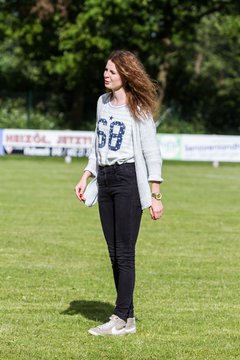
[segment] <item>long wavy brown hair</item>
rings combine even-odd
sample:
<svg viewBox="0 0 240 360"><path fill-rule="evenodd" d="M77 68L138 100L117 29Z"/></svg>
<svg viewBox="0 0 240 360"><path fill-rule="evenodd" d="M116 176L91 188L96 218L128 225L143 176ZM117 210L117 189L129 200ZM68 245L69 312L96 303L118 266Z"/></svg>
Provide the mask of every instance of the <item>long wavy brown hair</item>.
<svg viewBox="0 0 240 360"><path fill-rule="evenodd" d="M108 59L114 63L123 83L123 87L126 93L127 100L127 104L131 113L135 119L140 120L138 119L147 118L150 114L154 116L157 112L157 94L158 88L157 83L151 80L148 74L147 74L143 65L136 55L129 51L118 50L111 53Z"/></svg>

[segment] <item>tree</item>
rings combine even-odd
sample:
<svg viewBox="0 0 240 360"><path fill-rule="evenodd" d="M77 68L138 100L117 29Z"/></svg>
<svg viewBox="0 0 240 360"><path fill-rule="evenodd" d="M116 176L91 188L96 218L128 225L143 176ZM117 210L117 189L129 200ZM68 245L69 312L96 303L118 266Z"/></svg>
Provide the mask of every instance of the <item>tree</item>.
<svg viewBox="0 0 240 360"><path fill-rule="evenodd" d="M175 108L182 118L190 122L202 122L206 131L211 133L232 134L240 133L239 119L240 115L238 104L240 99L240 76L239 72L240 64L240 24L238 15L228 15L215 14L203 19L197 33L197 41L193 44L189 44L185 50L178 58L178 63L173 66L173 70L169 77L169 86L167 92L167 100L174 99Z"/></svg>
<svg viewBox="0 0 240 360"><path fill-rule="evenodd" d="M43 0L19 2L2 0L2 19L3 23L0 28L1 47L9 67L7 71L1 71L3 67L0 61L0 78L5 77L9 84L10 74L20 74L19 78L24 79L28 86L40 88L47 88L52 91L63 93L67 104L65 110L71 120L71 128L79 128L82 120L94 118L96 100L100 93L104 90L102 84L102 74L107 56L112 50L122 48L134 51L140 56L152 77L158 80L160 85L159 106L170 99L169 80L174 73L178 79L183 72L188 85L194 74L188 70L187 59L183 59L183 55L188 56L199 36L198 30L202 25L202 20L213 14L234 14L239 10L240 6L235 0L204 0L200 1L186 0L89 0ZM11 67L8 56L14 54L15 67ZM179 64L184 64L185 68L181 70L181 74L176 74ZM199 64L202 62L199 56Z"/></svg>

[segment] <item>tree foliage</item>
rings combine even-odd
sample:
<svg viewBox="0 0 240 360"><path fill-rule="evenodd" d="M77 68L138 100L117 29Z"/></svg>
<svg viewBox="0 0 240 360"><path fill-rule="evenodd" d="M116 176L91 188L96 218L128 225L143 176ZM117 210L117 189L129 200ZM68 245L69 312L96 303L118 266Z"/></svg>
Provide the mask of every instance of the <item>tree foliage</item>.
<svg viewBox="0 0 240 360"><path fill-rule="evenodd" d="M239 71L240 67L240 25L238 16L214 14L209 17L203 19L197 32L197 41L193 44L188 44L185 50L181 53L173 67L169 77L169 86L167 92L167 100L173 103L182 117L190 122L202 122L206 131L212 133L221 133L223 134L240 133L240 123L239 121L240 113L238 105L240 98L240 75Z"/></svg>
<svg viewBox="0 0 240 360"><path fill-rule="evenodd" d="M13 1L1 0L0 25L0 79L3 91L42 90L60 94L65 100L60 106L72 128L79 128L82 122L94 117L96 100L103 91L102 76L105 61L110 52L115 49L130 49L138 54L153 78L158 80L160 85L159 102L162 108L171 106L188 122L199 121L205 124L206 131L217 131L238 132L236 121L238 114L234 108L238 99L239 75L239 46L233 46L239 43L239 3L232 0L140 0L37 0ZM223 102L225 112L220 108ZM226 121L224 126L223 113Z"/></svg>

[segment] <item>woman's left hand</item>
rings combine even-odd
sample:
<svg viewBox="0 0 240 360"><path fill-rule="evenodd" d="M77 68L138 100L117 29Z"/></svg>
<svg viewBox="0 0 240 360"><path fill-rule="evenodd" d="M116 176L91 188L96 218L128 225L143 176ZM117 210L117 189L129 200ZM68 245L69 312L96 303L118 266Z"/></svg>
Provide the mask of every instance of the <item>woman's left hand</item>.
<svg viewBox="0 0 240 360"><path fill-rule="evenodd" d="M152 204L149 209L151 217L154 220L160 219L160 218L163 214L163 205L161 200L158 200L154 198L152 198Z"/></svg>

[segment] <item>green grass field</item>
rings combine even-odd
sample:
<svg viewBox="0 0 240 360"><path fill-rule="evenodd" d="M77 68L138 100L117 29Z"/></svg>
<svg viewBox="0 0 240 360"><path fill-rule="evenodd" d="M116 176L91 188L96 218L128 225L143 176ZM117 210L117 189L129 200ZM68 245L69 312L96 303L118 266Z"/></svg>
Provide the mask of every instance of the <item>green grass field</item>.
<svg viewBox="0 0 240 360"><path fill-rule="evenodd" d="M121 359L198 360L240 359L239 283L240 201L240 164L223 164L217 169L208 164L165 162L164 170L165 183L161 186L164 195L165 213L159 222L151 221L147 211L144 212L142 224L137 246L137 277L135 295L135 308L137 320L137 334L120 337L93 337L87 333L87 329L105 321L113 310L115 295L110 264L99 221L97 207L86 208L76 200L73 189L87 161L75 159L70 165L59 159L1 157L0 162L0 234L1 297L0 359L17 360Z"/></svg>

